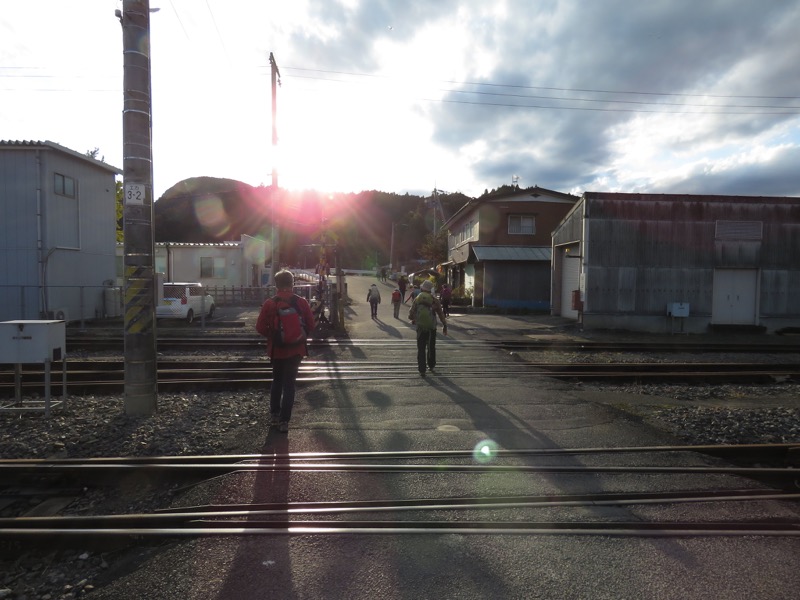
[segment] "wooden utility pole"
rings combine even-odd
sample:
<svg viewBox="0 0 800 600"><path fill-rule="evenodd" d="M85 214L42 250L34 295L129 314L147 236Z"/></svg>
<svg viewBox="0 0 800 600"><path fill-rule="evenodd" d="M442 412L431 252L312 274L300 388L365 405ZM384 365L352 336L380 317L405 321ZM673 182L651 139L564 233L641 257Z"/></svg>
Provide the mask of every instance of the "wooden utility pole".
<svg viewBox="0 0 800 600"><path fill-rule="evenodd" d="M274 283L274 277L277 271L279 254L279 229L276 225L275 220L275 213L274 206L278 196L277 148L278 139L277 132L277 87L280 83L280 75L278 67L272 52L270 52L269 61L271 68L271 88L272 110L272 144L273 150L272 181L270 198L271 200L272 244L271 253L272 254L271 263L270 283Z"/></svg>
<svg viewBox="0 0 800 600"><path fill-rule="evenodd" d="M157 373L155 304L156 300L154 258L151 99L150 48L150 15L149 0L124 0L122 10L116 12L122 23L124 63L123 148L124 230L124 373L124 408L127 415L151 415L157 410Z"/></svg>

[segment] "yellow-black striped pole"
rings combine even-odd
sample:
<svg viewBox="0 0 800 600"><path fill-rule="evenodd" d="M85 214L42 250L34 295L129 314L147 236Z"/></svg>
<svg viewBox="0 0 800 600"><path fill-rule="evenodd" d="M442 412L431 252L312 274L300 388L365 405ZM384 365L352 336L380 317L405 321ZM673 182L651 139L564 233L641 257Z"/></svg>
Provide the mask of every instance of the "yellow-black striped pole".
<svg viewBox="0 0 800 600"><path fill-rule="evenodd" d="M155 304L156 300L154 258L151 117L151 101L149 0L123 0L121 19L123 35L124 70L123 144L124 228L124 304L125 412L130 415L152 415L157 409L157 378Z"/></svg>

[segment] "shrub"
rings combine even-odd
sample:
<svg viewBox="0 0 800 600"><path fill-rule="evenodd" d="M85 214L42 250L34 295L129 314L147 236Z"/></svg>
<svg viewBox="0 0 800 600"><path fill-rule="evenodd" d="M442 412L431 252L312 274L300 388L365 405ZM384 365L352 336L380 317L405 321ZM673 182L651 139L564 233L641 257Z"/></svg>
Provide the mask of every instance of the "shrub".
<svg viewBox="0 0 800 600"><path fill-rule="evenodd" d="M451 299L451 305L463 306L472 304L473 291L473 287L467 288L459 287L453 291Z"/></svg>

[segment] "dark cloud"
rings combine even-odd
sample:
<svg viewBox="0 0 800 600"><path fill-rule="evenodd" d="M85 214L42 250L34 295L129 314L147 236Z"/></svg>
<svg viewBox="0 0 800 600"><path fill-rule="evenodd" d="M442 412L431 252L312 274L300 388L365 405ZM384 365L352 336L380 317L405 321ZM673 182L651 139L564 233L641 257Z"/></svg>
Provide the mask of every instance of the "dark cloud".
<svg viewBox="0 0 800 600"><path fill-rule="evenodd" d="M476 38L476 55L487 51L498 56L496 70L469 80L490 85L461 84L459 91L505 94L493 96L453 92L435 111L435 141L444 147L461 148L478 141L485 143L489 157L472 165L477 175L501 183L513 172L538 179L541 172L568 188L589 180L591 173L604 168L613 155L616 128L651 111L699 112L710 111L743 112L749 114L706 117L701 126L689 132L673 150L685 150L687 144L757 135L794 116L761 115L752 113L780 111L782 106L797 106L796 99L708 97L702 94L769 96L792 95L794 77L788 77L800 59L800 46L792 41L799 14L796 2L757 3L720 1L639 3L626 1L533 3L511 1L505 20L485 29ZM760 181L756 176L742 176L754 186Z"/></svg>
<svg viewBox="0 0 800 600"><path fill-rule="evenodd" d="M653 192L697 194L727 194L765 196L800 196L800 172L797 167L800 162L800 148L787 148L777 153L771 161L760 162L707 172L704 167L699 167L685 179L652 186Z"/></svg>

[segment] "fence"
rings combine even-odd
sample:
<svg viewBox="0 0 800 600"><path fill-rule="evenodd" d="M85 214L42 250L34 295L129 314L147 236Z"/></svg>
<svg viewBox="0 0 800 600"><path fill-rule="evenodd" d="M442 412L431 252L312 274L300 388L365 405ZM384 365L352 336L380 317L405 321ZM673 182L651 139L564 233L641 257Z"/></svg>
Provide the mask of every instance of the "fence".
<svg viewBox="0 0 800 600"><path fill-rule="evenodd" d="M205 289L214 299L217 306L260 306L268 296L274 294L274 287L256 287L234 286L206 286Z"/></svg>

